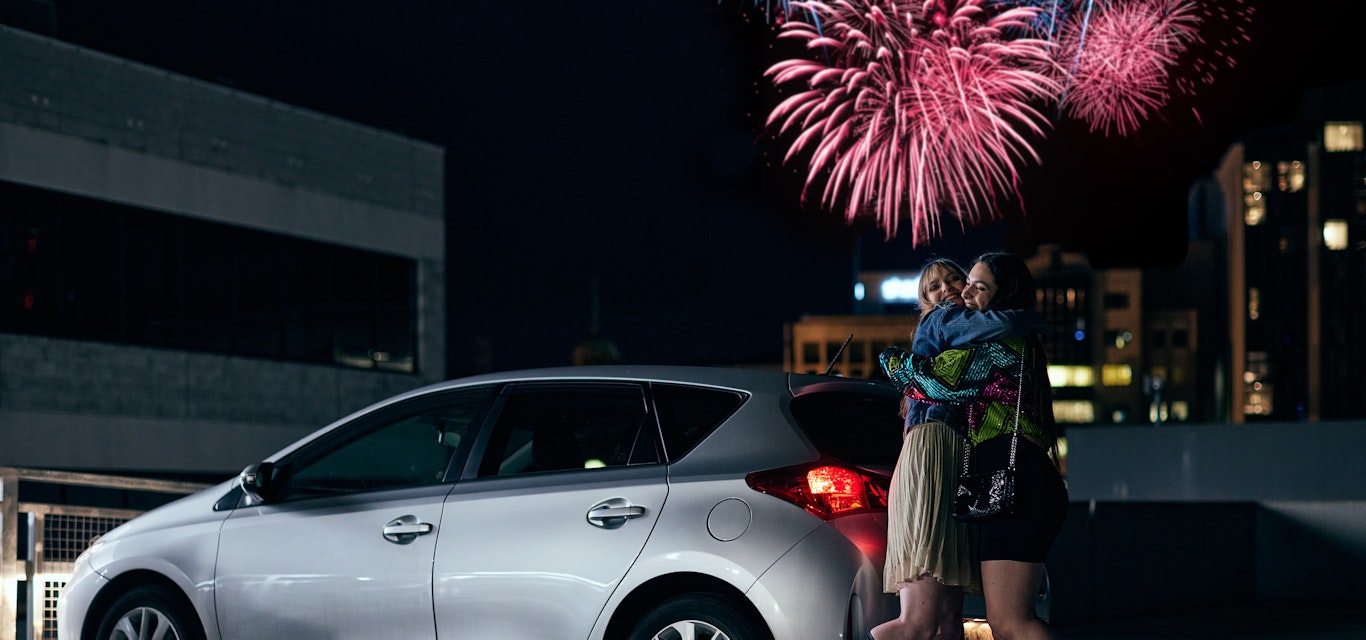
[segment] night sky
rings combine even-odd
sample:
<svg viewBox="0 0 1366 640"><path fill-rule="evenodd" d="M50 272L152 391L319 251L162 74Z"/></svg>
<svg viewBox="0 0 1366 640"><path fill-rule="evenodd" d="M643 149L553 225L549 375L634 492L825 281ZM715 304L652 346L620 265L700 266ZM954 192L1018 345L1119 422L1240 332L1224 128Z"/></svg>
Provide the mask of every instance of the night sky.
<svg viewBox="0 0 1366 640"><path fill-rule="evenodd" d="M807 314L850 314L855 270L916 269L933 254L964 260L988 248L1028 252L1042 242L1088 253L1096 266L1177 266L1185 254L1186 191L1190 181L1212 170L1230 141L1242 134L1293 118L1303 87L1351 79L1348 3L1257 0L1252 46L1237 52L1241 64L1201 99L1199 122L1182 110L1122 141L1063 124L1042 144L1043 166L1025 171L1024 212L1005 211L1000 221L964 233L948 222L944 238L927 247L910 247L909 238L886 242L881 231L799 203L801 174L778 161L785 149L766 135L762 122L774 98L761 73L778 55L770 26L749 0L622 0L607 2L381 2L374 0L239 0L235 2L58 0L53 10L17 11L11 3L5 21L85 46L446 146L447 175L449 375L563 364L593 326L593 291L597 291L597 329L618 345L624 363L753 364L781 362L782 326Z"/></svg>

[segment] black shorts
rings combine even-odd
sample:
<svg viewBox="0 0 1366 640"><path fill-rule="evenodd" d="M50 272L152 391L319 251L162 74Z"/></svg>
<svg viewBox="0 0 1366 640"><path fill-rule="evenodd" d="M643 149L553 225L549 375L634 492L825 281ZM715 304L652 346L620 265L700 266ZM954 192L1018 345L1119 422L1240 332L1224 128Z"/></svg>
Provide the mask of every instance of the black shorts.
<svg viewBox="0 0 1366 640"><path fill-rule="evenodd" d="M1014 516L985 522L979 526L979 560L1012 560L1034 563L1043 563L1066 518L1069 498L1064 482L1045 450L1028 440L1020 438L1016 460L1016 507ZM1011 437L1002 435L976 447L974 464L981 469L1006 468L1009 458Z"/></svg>

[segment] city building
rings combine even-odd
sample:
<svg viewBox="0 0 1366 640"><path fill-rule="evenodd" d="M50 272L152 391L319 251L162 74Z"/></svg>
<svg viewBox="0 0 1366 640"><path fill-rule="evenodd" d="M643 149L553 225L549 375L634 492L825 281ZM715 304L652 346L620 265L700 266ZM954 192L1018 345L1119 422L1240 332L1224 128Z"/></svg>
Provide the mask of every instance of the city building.
<svg viewBox="0 0 1366 640"><path fill-rule="evenodd" d="M219 478L364 405L445 377L444 148L7 27L0 29L0 275L0 466L200 479Z"/></svg>
<svg viewBox="0 0 1366 640"><path fill-rule="evenodd" d="M910 336L915 324L915 316L903 315L845 315L841 316L808 316L785 326L783 371L820 374L827 373L844 377L876 378L887 379L881 373L877 356L890 345L909 347Z"/></svg>
<svg viewBox="0 0 1366 640"><path fill-rule="evenodd" d="M1366 87L1358 83L1310 89L1297 118L1284 126L1247 136L1227 152L1217 173L1226 216L1230 310L1228 316L1232 349L1230 370L1234 372L1231 421L1309 421L1356 418L1366 415L1366 372L1360 320L1366 312L1366 149L1363 145L1362 109L1366 104Z"/></svg>

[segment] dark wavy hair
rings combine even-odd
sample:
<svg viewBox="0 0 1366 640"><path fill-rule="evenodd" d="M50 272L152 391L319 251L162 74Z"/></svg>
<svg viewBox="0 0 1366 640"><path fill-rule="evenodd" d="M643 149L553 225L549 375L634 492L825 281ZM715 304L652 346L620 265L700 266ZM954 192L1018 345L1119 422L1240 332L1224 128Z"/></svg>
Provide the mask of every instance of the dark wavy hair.
<svg viewBox="0 0 1366 640"><path fill-rule="evenodd" d="M1005 309L1037 309L1035 281L1024 260L1015 254L1004 252L988 252L979 256L974 262L984 264L994 275L998 289L990 303L989 308L998 310Z"/></svg>
<svg viewBox="0 0 1366 640"><path fill-rule="evenodd" d="M1024 259L1014 254L1005 252L989 252L981 255L973 262L984 264L991 272L995 278L998 289L988 306L992 310L1015 309L1037 310L1038 304L1035 280ZM1044 432L1049 455L1058 464L1057 440L1059 433L1052 406L1052 389L1049 383L1046 351L1040 335L1035 331L1025 335L1027 347L1025 356L1029 373L1027 377L1034 390L1034 397L1044 400L1038 407L1040 426Z"/></svg>

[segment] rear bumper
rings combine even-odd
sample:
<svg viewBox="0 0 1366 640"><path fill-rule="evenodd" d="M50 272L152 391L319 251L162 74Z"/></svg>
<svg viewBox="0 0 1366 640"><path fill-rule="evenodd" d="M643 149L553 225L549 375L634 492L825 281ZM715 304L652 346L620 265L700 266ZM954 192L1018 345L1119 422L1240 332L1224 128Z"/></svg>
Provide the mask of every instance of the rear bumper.
<svg viewBox="0 0 1366 640"><path fill-rule="evenodd" d="M817 528L795 545L759 577L747 595L764 617L775 638L800 638L813 640L863 638L872 627L898 615L898 602L895 595L883 593L882 571L885 549L886 526L882 516L860 515L837 519Z"/></svg>

